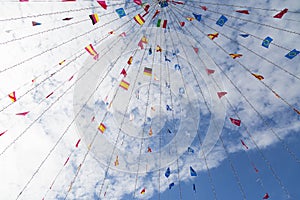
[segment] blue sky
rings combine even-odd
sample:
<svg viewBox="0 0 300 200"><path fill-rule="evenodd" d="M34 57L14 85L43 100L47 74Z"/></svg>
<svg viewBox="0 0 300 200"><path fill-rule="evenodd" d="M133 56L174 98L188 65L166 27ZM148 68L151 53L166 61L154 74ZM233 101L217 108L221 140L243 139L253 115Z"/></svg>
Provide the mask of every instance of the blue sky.
<svg viewBox="0 0 300 200"><path fill-rule="evenodd" d="M104 10L94 1L67 2L30 0L29 2L7 1L0 2L0 52L2 56L0 68L0 133L4 132L0 138L0 199L65 199L98 199L99 192L101 199L180 199L180 192L183 199L215 199L211 186L215 188L217 199L242 199L244 191L246 199L261 199L267 191L272 199L288 199L286 190L292 199L300 199L299 184L299 143L300 117L292 109L300 109L299 82L299 55L290 60L284 57L290 50L299 49L299 22L300 3L293 0L248 2L237 0L205 2L195 1L180 5L170 5L166 8L161 9L150 2L149 14L132 1L107 1L108 9ZM97 61L84 49L90 43L99 55ZM139 26L132 18L138 14L145 15L145 25ZM274 38L268 49L261 46L261 42L268 36ZM222 28L215 23L222 14L229 19ZM282 19L273 19L274 15L285 8L290 9ZM158 18L168 21L166 29L156 27ZM89 14L99 14L99 22L92 26ZM235 126L230 121L229 117L242 119L241 127ZM127 16L119 18L115 10L123 6ZM16 91L17 101L13 104L6 95ZM185 17L194 17L193 13L201 14L201 20L188 21ZM137 44L144 35L148 39L142 50ZM130 84L127 90L118 86L123 79ZM101 122L107 127L103 134L96 130ZM228 53L241 53L242 58L232 59ZM238 9L249 9L250 15L236 13ZM152 68L152 77L143 73L145 67ZM150 20L156 9L162 10L155 20ZM190 165L196 170L198 176L190 177ZM263 75L265 80L258 81L251 73ZM211 40L206 34L219 33L217 39ZM169 166L171 170L170 178L166 178L164 174ZM216 93L222 91L228 92L220 99ZM214 74L207 75L206 68L215 70ZM162 48L162 53L154 52L157 45ZM251 34L246 38L240 37L241 32ZM133 64L127 64L129 56L133 56ZM120 75L121 69L126 69L127 76ZM192 147L195 153L187 153L187 147ZM32 26L32 21L40 22L41 26ZM30 111L25 117L15 114ZM270 89L279 94L281 98L276 98ZM168 185L173 182L175 186L169 191ZM248 150L241 144L241 139L247 144ZM143 188L147 188L145 194L139 194ZM71 21L62 21L67 17L72 17ZM180 27L179 22L185 22L185 27ZM205 12L200 6L205 6L209 9ZM154 135L148 134L151 126ZM148 147L152 147L152 153L147 152ZM253 165L258 169L258 173L254 172ZM197 192L192 191L195 183ZM126 37L119 35L126 31ZM175 69L178 63L182 69ZM118 159L119 165L113 166Z"/></svg>

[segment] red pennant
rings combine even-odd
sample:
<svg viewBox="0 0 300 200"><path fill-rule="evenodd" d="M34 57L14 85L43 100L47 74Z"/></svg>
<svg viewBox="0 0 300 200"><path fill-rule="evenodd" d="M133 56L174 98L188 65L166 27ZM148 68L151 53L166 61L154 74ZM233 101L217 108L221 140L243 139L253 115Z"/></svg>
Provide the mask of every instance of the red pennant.
<svg viewBox="0 0 300 200"><path fill-rule="evenodd" d="M144 49L143 42L141 39L138 44L139 47L143 50Z"/></svg>
<svg viewBox="0 0 300 200"><path fill-rule="evenodd" d="M99 5L105 9L106 11L107 7L106 2L104 1L97 1Z"/></svg>
<svg viewBox="0 0 300 200"><path fill-rule="evenodd" d="M231 122L235 125L238 126L240 126L241 122L241 120L230 118Z"/></svg>
<svg viewBox="0 0 300 200"><path fill-rule="evenodd" d="M147 152L152 152L152 150L149 146Z"/></svg>
<svg viewBox="0 0 300 200"><path fill-rule="evenodd" d="M226 92L217 92L217 94L220 100L225 94L226 96L227 92Z"/></svg>
<svg viewBox="0 0 300 200"><path fill-rule="evenodd" d="M55 92L52 92L45 97L48 98Z"/></svg>
<svg viewBox="0 0 300 200"><path fill-rule="evenodd" d="M153 19L161 12L158 10L156 10L152 18Z"/></svg>
<svg viewBox="0 0 300 200"><path fill-rule="evenodd" d="M205 6L200 6L205 12L208 8Z"/></svg>
<svg viewBox="0 0 300 200"><path fill-rule="evenodd" d="M22 116L26 116L29 112L28 110L27 112L17 113L16 115Z"/></svg>
<svg viewBox="0 0 300 200"><path fill-rule="evenodd" d="M185 22L179 22L181 27L183 27L185 24Z"/></svg>
<svg viewBox="0 0 300 200"><path fill-rule="evenodd" d="M120 74L122 74L125 78L127 75L127 73L125 69L123 68Z"/></svg>
<svg viewBox="0 0 300 200"><path fill-rule="evenodd" d="M273 17L273 18L277 18L281 19L285 13L286 14L288 11L288 9L286 8L274 16Z"/></svg>
<svg viewBox="0 0 300 200"><path fill-rule="evenodd" d="M270 197L268 193L266 193L263 198L264 199L268 199Z"/></svg>
<svg viewBox="0 0 300 200"><path fill-rule="evenodd" d="M248 147L244 142L243 140L240 140L243 146L247 149L248 149Z"/></svg>
<svg viewBox="0 0 300 200"><path fill-rule="evenodd" d="M4 135L8 130L3 131L5 132L0 133L0 136Z"/></svg>
<svg viewBox="0 0 300 200"><path fill-rule="evenodd" d="M195 47L193 47L194 50L197 55L199 50L199 49Z"/></svg>
<svg viewBox="0 0 300 200"><path fill-rule="evenodd" d="M211 69L206 68L207 74L209 75L214 73L216 71Z"/></svg>
<svg viewBox="0 0 300 200"><path fill-rule="evenodd" d="M79 144L81 140L81 139L79 139L76 144L77 145L75 145L77 149Z"/></svg>
<svg viewBox="0 0 300 200"><path fill-rule="evenodd" d="M244 14L249 14L249 11L247 10L236 10L236 12Z"/></svg>

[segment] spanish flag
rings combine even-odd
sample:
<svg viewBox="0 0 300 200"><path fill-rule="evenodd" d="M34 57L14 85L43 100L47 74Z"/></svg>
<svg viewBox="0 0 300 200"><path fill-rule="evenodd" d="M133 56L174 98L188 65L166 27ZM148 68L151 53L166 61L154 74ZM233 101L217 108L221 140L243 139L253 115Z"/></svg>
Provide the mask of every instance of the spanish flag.
<svg viewBox="0 0 300 200"><path fill-rule="evenodd" d="M11 100L13 102L17 101L16 100L15 90L14 92L13 90L13 92L8 95L8 96Z"/></svg>
<svg viewBox="0 0 300 200"><path fill-rule="evenodd" d="M143 25L145 22L145 21L141 15L139 14L135 16L134 19L139 25Z"/></svg>
<svg viewBox="0 0 300 200"><path fill-rule="evenodd" d="M242 57L242 54L228 54L234 59Z"/></svg>
<svg viewBox="0 0 300 200"><path fill-rule="evenodd" d="M150 136L154 135L153 134L152 128L150 126L149 135Z"/></svg>
<svg viewBox="0 0 300 200"><path fill-rule="evenodd" d="M128 90L130 84L127 82L123 80L122 80L119 86L126 90Z"/></svg>
<svg viewBox="0 0 300 200"><path fill-rule="evenodd" d="M118 156L117 156L115 161L114 164L116 166L118 166L119 165Z"/></svg>
<svg viewBox="0 0 300 200"><path fill-rule="evenodd" d="M265 78L263 76L258 74L252 73L253 76L259 80L263 80Z"/></svg>
<svg viewBox="0 0 300 200"><path fill-rule="evenodd" d="M144 70L144 75L148 76L152 76L152 68L145 67Z"/></svg>
<svg viewBox="0 0 300 200"><path fill-rule="evenodd" d="M189 21L193 21L195 19L191 17L189 17L185 18Z"/></svg>
<svg viewBox="0 0 300 200"><path fill-rule="evenodd" d="M131 65L133 60L133 56L132 56L128 59L127 64L130 65Z"/></svg>
<svg viewBox="0 0 300 200"><path fill-rule="evenodd" d="M212 40L213 40L218 37L219 33L218 35L218 32L215 33L206 35Z"/></svg>
<svg viewBox="0 0 300 200"><path fill-rule="evenodd" d="M104 133L105 129L106 131L106 126L102 123L100 123L99 127L98 125L98 130L102 133Z"/></svg>
<svg viewBox="0 0 300 200"><path fill-rule="evenodd" d="M89 15L89 16L92 21L92 23L93 25L97 23L99 20L98 14L91 14L93 15Z"/></svg>
<svg viewBox="0 0 300 200"><path fill-rule="evenodd" d="M162 48L158 45L157 44L156 51L157 52L162 52Z"/></svg>
<svg viewBox="0 0 300 200"><path fill-rule="evenodd" d="M98 58L98 54L93 47L92 44L89 44L89 45L85 47L86 51L91 55L92 55L95 60L99 59Z"/></svg>
<svg viewBox="0 0 300 200"><path fill-rule="evenodd" d="M143 188L140 193L143 194L145 194L146 189L144 188Z"/></svg>

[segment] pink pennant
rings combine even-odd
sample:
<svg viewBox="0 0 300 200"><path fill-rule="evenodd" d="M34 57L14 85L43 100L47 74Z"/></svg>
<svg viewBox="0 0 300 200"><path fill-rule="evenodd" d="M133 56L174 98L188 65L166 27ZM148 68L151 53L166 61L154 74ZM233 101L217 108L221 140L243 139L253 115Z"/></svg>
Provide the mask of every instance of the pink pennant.
<svg viewBox="0 0 300 200"><path fill-rule="evenodd" d="M217 94L220 100L225 94L226 96L227 92L226 92L217 92Z"/></svg>
<svg viewBox="0 0 300 200"><path fill-rule="evenodd" d="M241 120L230 118L231 122L235 125L238 126L240 126L241 122Z"/></svg>
<svg viewBox="0 0 300 200"><path fill-rule="evenodd" d="M26 116L29 112L28 110L27 112L17 113L16 115L22 116Z"/></svg>
<svg viewBox="0 0 300 200"><path fill-rule="evenodd" d="M82 139L79 139L76 144L77 145L75 145L77 149L79 145L79 144L81 140Z"/></svg>
<svg viewBox="0 0 300 200"><path fill-rule="evenodd" d="M4 135L8 130L3 131L5 132L0 133L0 136Z"/></svg>
<svg viewBox="0 0 300 200"><path fill-rule="evenodd" d="M207 74L210 75L214 73L216 71L211 69L206 68Z"/></svg>
<svg viewBox="0 0 300 200"><path fill-rule="evenodd" d="M97 1L99 5L105 9L106 11L107 7L106 2L104 1Z"/></svg>

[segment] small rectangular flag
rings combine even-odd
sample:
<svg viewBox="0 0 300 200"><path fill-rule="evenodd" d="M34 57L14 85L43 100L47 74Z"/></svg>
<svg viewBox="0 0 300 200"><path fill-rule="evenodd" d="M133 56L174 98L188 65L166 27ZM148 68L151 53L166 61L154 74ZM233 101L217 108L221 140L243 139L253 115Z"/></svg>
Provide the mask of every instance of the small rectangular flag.
<svg viewBox="0 0 300 200"><path fill-rule="evenodd" d="M152 68L145 67L144 70L144 75L151 76L152 76Z"/></svg>
<svg viewBox="0 0 300 200"><path fill-rule="evenodd" d="M265 78L263 76L258 74L252 73L252 75L256 78L260 80L263 80Z"/></svg>
<svg viewBox="0 0 300 200"><path fill-rule="evenodd" d="M300 51L298 51L295 49L289 52L289 53L284 56L287 58L292 59L300 53Z"/></svg>
<svg viewBox="0 0 300 200"><path fill-rule="evenodd" d="M158 45L156 47L156 52L162 52L162 48Z"/></svg>
<svg viewBox="0 0 300 200"><path fill-rule="evenodd" d="M218 25L222 27L226 22L228 20L223 14L218 20L216 23Z"/></svg>
<svg viewBox="0 0 300 200"><path fill-rule="evenodd" d="M196 192L196 187L194 183L193 186L193 191Z"/></svg>
<svg viewBox="0 0 300 200"><path fill-rule="evenodd" d="M189 17L185 18L189 21L193 21L195 19L191 17Z"/></svg>
<svg viewBox="0 0 300 200"><path fill-rule="evenodd" d="M32 22L32 26L35 26L43 24L38 22L33 21Z"/></svg>
<svg viewBox="0 0 300 200"><path fill-rule="evenodd" d="M208 75L210 75L214 73L216 71L211 69L206 68L206 71Z"/></svg>
<svg viewBox="0 0 300 200"><path fill-rule="evenodd" d="M158 19L157 26L158 27L166 28L167 24L167 20L163 20L163 23L161 19Z"/></svg>
<svg viewBox="0 0 300 200"><path fill-rule="evenodd" d="M119 86L126 90L128 90L130 84L127 82L123 80L122 80Z"/></svg>
<svg viewBox="0 0 300 200"><path fill-rule="evenodd" d="M125 16L126 16L126 14L123 8L119 8L117 9L116 10L116 11L119 17L121 18Z"/></svg>
<svg viewBox="0 0 300 200"><path fill-rule="evenodd" d="M270 43L274 40L270 37L267 37L263 40L262 45L263 47L268 48L269 48Z"/></svg>
<svg viewBox="0 0 300 200"><path fill-rule="evenodd" d="M190 166L190 175L193 176L197 176L197 174L195 170Z"/></svg>
<svg viewBox="0 0 300 200"><path fill-rule="evenodd" d="M144 188L143 188L140 193L143 194L145 194L146 189Z"/></svg>
<svg viewBox="0 0 300 200"><path fill-rule="evenodd" d="M89 15L90 19L92 20L92 24L95 25L99 20L98 14L91 14L93 15Z"/></svg>
<svg viewBox="0 0 300 200"><path fill-rule="evenodd" d="M142 5L142 1L140 0L133 0L135 4L136 3L138 5Z"/></svg>
<svg viewBox="0 0 300 200"><path fill-rule="evenodd" d="M212 40L213 40L218 37L219 33L218 35L218 32L215 33L206 35Z"/></svg>
<svg viewBox="0 0 300 200"><path fill-rule="evenodd" d="M104 133L105 129L106 131L106 126L102 123L100 123L99 127L98 125L98 130L102 133Z"/></svg>
<svg viewBox="0 0 300 200"><path fill-rule="evenodd" d="M193 13L194 16L196 20L200 22L201 20L201 14L197 14Z"/></svg>
<svg viewBox="0 0 300 200"><path fill-rule="evenodd" d="M139 25L143 25L145 22L145 21L141 15L139 14L135 16L134 19Z"/></svg>
<svg viewBox="0 0 300 200"><path fill-rule="evenodd" d="M242 57L242 54L228 54L234 59Z"/></svg>
<svg viewBox="0 0 300 200"><path fill-rule="evenodd" d="M248 34L240 34L238 35L244 38L246 38L250 35Z"/></svg>
<svg viewBox="0 0 300 200"><path fill-rule="evenodd" d="M249 14L249 11L247 10L236 10L236 12L243 14Z"/></svg>
<svg viewBox="0 0 300 200"><path fill-rule="evenodd" d="M168 178L170 176L171 172L169 167L168 167L165 173L165 176Z"/></svg>
<svg viewBox="0 0 300 200"><path fill-rule="evenodd" d="M193 149L190 147L188 147L188 152L190 153L194 153L194 149Z"/></svg>
<svg viewBox="0 0 300 200"><path fill-rule="evenodd" d="M85 47L86 51L91 55L92 55L95 60L99 59L98 58L98 54L93 47L92 44L89 44L89 45Z"/></svg>
<svg viewBox="0 0 300 200"><path fill-rule="evenodd" d="M226 92L217 92L217 94L220 100L225 94L226 96L227 92Z"/></svg>
<svg viewBox="0 0 300 200"><path fill-rule="evenodd" d="M169 189L170 189L175 185L173 181L172 183L169 184Z"/></svg>
<svg viewBox="0 0 300 200"><path fill-rule="evenodd" d="M131 65L133 60L133 56L132 56L128 59L127 64L130 65Z"/></svg>

